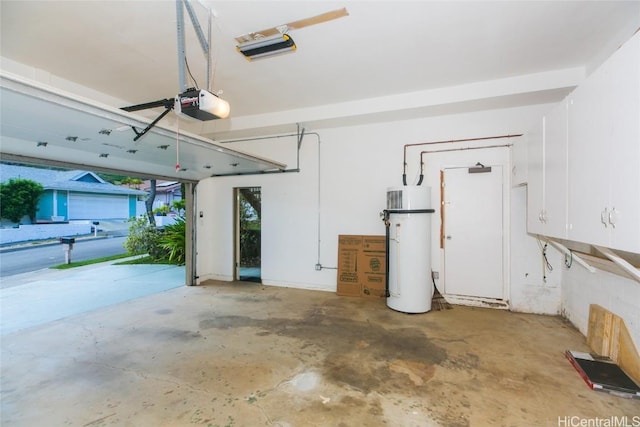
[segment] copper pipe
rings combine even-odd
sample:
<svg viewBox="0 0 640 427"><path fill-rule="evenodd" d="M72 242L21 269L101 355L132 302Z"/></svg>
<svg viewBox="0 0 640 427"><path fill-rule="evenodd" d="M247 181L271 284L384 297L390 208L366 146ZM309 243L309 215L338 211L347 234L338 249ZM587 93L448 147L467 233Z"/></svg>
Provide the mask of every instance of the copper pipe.
<svg viewBox="0 0 640 427"><path fill-rule="evenodd" d="M498 148L511 147L513 144L503 144L501 145L493 145L485 146L471 147L467 147L448 149L435 150L425 151L420 151L420 165L421 163L420 175L423 176L424 169L424 165L423 156L424 154L440 152L446 152L459 151L472 150L483 149Z"/></svg>
<svg viewBox="0 0 640 427"><path fill-rule="evenodd" d="M477 141L492 139L519 137L524 134L516 134L512 135L510 134L508 135L504 135L485 137L448 140L428 142L408 144L405 144L403 150L403 184L406 185L407 158L407 148L410 147L424 145L428 145L448 143Z"/></svg>

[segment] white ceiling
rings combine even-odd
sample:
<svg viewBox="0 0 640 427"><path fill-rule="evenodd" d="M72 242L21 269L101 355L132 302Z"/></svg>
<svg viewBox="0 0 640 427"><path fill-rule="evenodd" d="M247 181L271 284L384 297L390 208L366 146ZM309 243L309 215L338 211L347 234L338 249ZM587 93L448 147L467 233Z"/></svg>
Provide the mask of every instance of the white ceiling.
<svg viewBox="0 0 640 427"><path fill-rule="evenodd" d="M217 140L295 131L298 123L310 129L473 110L560 101L595 66L640 28L640 1L343 1L193 1L193 6L206 33L207 6L214 10L212 54L214 65L212 89L231 103L230 119L185 125L189 131ZM0 1L2 69L82 95L116 108L172 97L179 92L175 1ZM290 32L298 47L295 53L249 62L236 51L235 37L345 7L350 15L328 22ZM199 87L206 88L206 63L189 20L185 12L188 65ZM170 127L176 125L176 117L171 113L160 123ZM163 110L157 109L136 113L152 119Z"/></svg>

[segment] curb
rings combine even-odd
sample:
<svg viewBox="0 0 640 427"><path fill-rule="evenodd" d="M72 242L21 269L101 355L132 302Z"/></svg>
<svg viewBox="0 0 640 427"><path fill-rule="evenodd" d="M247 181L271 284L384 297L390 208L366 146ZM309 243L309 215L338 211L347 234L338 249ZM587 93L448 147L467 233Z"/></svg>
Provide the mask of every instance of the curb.
<svg viewBox="0 0 640 427"><path fill-rule="evenodd" d="M18 251L23 250L31 249L37 247L57 246L61 244L58 239L49 239L45 240L39 241L34 241L16 242L3 245L5 246L0 246L0 253L5 253ZM98 240L109 238L118 237L125 237L127 236L111 235L104 235L95 237L92 235L87 237L76 237L76 242Z"/></svg>

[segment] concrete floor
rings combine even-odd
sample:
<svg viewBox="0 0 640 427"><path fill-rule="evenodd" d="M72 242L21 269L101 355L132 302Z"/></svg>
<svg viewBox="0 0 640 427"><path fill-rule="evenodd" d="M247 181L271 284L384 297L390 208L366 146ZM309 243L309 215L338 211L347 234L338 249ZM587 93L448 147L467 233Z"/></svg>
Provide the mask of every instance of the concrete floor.
<svg viewBox="0 0 640 427"><path fill-rule="evenodd" d="M564 417L601 418L639 415L640 402L591 391L563 355L565 349L588 350L584 336L560 318L457 306L453 309L410 316L387 309L383 301L335 296L331 293L266 287L257 284L212 282L200 287L181 287L5 335L2 341L1 425L14 426L364 426L558 426Z"/></svg>

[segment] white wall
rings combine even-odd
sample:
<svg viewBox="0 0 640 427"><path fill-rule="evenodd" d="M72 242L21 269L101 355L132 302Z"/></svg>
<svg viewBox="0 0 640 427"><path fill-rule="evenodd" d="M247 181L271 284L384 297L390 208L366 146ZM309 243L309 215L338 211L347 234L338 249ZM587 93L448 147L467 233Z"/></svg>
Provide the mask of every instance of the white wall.
<svg viewBox="0 0 640 427"><path fill-rule="evenodd" d="M536 236L526 235L526 215L527 185L515 186L511 191L511 220L510 281L511 285L510 308L514 311L542 314L561 314L561 290L562 268L565 258L549 244L546 249L547 259L553 270L547 269L543 254L544 242L539 240Z"/></svg>
<svg viewBox="0 0 640 427"><path fill-rule="evenodd" d="M621 317L624 321L637 347L640 347L640 283L624 277L597 269L595 273L591 273L574 262L570 269L563 268L562 303L562 315L572 322L583 334L587 334L590 304L597 304Z"/></svg>
<svg viewBox="0 0 640 427"><path fill-rule="evenodd" d="M385 207L386 187L402 185L403 145L421 142L525 133L549 106L537 106L435 117L370 125L319 130L321 142L320 177L318 182L318 144L314 135L307 135L301 147L301 173L214 178L201 181L197 187L197 212L202 211L203 217L197 219L197 273L200 281L211 279L232 280L233 274L233 187L262 186L262 276L264 284L307 288L335 291L337 272L329 267L336 267L338 234L366 234L383 235L385 230L379 214ZM424 185L438 186L441 165L472 165L479 161L489 164L503 164L506 171L511 171L509 150L503 149L454 152L429 156ZM286 162L295 168L295 138L233 143L234 148ZM419 172L419 153L425 147L413 147L408 150L408 182L414 182ZM433 269L439 272L441 261L439 246L439 213L433 216ZM510 245L523 245L530 238L524 233L511 236ZM494 140L478 143L483 145L511 143L515 140ZM325 268L318 272L314 267L318 260L318 238L320 242L320 262ZM439 191L434 190L432 196L435 209L439 204ZM509 207L510 195L506 190L505 202ZM320 210L318 202L318 184L320 184ZM318 217L321 232L318 236ZM507 176L507 190L511 186ZM459 147L473 145L462 143Z"/></svg>
<svg viewBox="0 0 640 427"><path fill-rule="evenodd" d="M0 229L0 244L31 241L35 240L54 239L63 236L73 236L90 234L92 226L88 221L84 222L78 221L73 223L61 224L46 224L20 225L15 228L4 228Z"/></svg>
<svg viewBox="0 0 640 427"><path fill-rule="evenodd" d="M429 118L373 125L320 130L320 181L318 181L318 144L315 135L307 134L302 145L299 173L216 178L206 179L197 185L197 212L202 210L203 218L197 218L197 273L200 282L208 279L233 280L233 187L262 187L262 274L263 284L335 291L337 252L338 234L384 234L385 230L378 213L385 208L386 187L402 185L402 154L404 145L431 141L508 134L526 133L550 106L535 106ZM525 158L517 156L513 160L500 149L428 155L424 185L436 185L432 193L434 208L439 209L438 173L441 167L480 161L489 164L500 164L517 176L508 182L505 200L510 228L507 258L510 306L512 310L544 314L562 314L586 334L589 303L598 303L623 317L636 342L640 342L640 283L605 272L589 273L576 263L568 270L564 265L564 256L549 245L546 256L554 271L545 270L540 241L526 233L526 185L521 185ZM295 168L295 136L281 139L235 143L232 147L284 162ZM442 254L438 245L440 218L437 212L433 217L432 244L432 269L441 272ZM424 146L408 149L408 183L415 182L419 171L419 152ZM525 144L524 138L485 142L481 144L506 143ZM318 259L318 238L320 238L320 262L324 268L320 271L314 270ZM317 198L320 182L320 206Z"/></svg>

